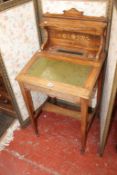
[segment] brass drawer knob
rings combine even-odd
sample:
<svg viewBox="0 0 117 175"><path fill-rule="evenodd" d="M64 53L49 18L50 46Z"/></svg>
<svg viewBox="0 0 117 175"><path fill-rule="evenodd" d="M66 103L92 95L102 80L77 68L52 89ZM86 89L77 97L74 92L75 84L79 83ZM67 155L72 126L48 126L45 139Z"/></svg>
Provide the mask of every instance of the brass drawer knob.
<svg viewBox="0 0 117 175"><path fill-rule="evenodd" d="M8 99L4 99L3 102L4 104L8 104L9 103Z"/></svg>

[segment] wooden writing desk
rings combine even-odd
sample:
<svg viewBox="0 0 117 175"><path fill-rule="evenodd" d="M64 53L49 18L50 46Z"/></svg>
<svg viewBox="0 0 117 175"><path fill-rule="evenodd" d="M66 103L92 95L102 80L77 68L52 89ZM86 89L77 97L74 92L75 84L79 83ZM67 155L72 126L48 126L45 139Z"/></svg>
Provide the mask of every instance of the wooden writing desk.
<svg viewBox="0 0 117 175"><path fill-rule="evenodd" d="M85 149L86 137L89 125L95 112L91 115L88 115L88 109L91 99L94 88L98 83L98 90L96 110L97 111L100 102L101 90L101 84L102 78L101 71L106 55L104 47L105 47L105 42L107 22L104 17L92 17L84 16L82 11L81 13L75 9L71 9L61 14L50 14L48 13L44 15L42 24L40 25L46 30L45 41L41 48L41 52L37 51L25 67L17 77L30 117L36 134L38 133L36 122L34 109L30 91L33 90L42 92L46 94L50 97L64 100L76 104L80 104L82 110L78 113L76 118L80 119L81 125L81 147L82 153ZM48 107L44 103L44 108ZM69 113L66 109L66 114L70 114ZM55 106L55 111L57 109ZM72 113L74 115L73 110Z"/></svg>

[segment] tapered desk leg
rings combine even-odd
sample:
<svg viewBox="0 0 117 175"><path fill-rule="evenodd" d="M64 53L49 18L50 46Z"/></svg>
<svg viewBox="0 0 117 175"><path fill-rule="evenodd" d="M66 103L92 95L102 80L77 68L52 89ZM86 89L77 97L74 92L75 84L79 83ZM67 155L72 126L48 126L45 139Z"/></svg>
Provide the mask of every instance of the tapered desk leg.
<svg viewBox="0 0 117 175"><path fill-rule="evenodd" d="M89 100L85 99L82 98L81 101L81 153L84 153L86 144L87 132L88 117L88 110Z"/></svg>
<svg viewBox="0 0 117 175"><path fill-rule="evenodd" d="M30 90L29 90L26 88L25 87L23 84L24 83L19 83L23 97L26 105L27 109L28 110L32 125L34 129L36 135L38 135L38 131L36 123L34 116L34 108L32 99Z"/></svg>
<svg viewBox="0 0 117 175"><path fill-rule="evenodd" d="M103 72L102 70L99 76L98 80L97 84L98 82L98 86L97 99L97 105L96 116L98 116L99 118L100 114L100 108L102 95L102 91L103 81Z"/></svg>

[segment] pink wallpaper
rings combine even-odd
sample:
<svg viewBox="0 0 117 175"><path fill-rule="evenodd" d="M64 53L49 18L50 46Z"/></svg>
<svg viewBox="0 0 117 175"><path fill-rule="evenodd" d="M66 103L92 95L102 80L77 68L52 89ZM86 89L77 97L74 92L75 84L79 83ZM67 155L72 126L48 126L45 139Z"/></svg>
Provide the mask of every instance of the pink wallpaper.
<svg viewBox="0 0 117 175"><path fill-rule="evenodd" d="M85 15L94 16L105 16L106 14L106 7L107 3L106 2L108 1L104 0L105 1L101 0L102 1L98 0L97 1L93 0L95 1L89 0L42 0L43 12L46 13L44 12L57 13L61 13L66 9L75 8L81 11L85 11L84 12Z"/></svg>
<svg viewBox="0 0 117 175"><path fill-rule="evenodd" d="M30 2L24 4L7 10L0 13L0 48L3 60L9 77L10 82L20 110L23 119L25 119L28 117L28 113L23 99L20 90L18 83L15 79L17 75L30 59L33 54L39 49L39 45L37 31L35 18L35 14L33 4L34 3L30 1ZM32 94L33 96L35 108L37 108L41 102L42 102L45 97L39 94L33 92Z"/></svg>

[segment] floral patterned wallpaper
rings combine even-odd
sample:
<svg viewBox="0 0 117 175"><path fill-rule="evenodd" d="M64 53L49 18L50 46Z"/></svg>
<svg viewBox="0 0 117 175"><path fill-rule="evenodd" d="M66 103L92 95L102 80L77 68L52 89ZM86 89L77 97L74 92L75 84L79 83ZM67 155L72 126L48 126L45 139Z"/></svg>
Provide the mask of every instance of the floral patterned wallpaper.
<svg viewBox="0 0 117 175"><path fill-rule="evenodd" d="M111 93L113 81L116 67L117 61L117 33L116 35L117 31L117 10L114 5L113 18L112 22L111 37L110 42L109 53L107 61L106 73L105 78L103 94L102 102L101 117L101 129L102 127L101 134L101 138L102 140L102 135L105 127L107 114L109 107L109 102L111 97ZM116 81L115 83L117 83Z"/></svg>
<svg viewBox="0 0 117 175"><path fill-rule="evenodd" d="M17 75L28 61L34 53L36 51L39 49L39 45L37 31L34 12L33 2L29 2L24 4L7 10L0 13L0 48L2 56L10 81L12 87L19 107L21 114L23 119L26 119L28 115L23 98L22 97L19 86L16 80L15 79ZM37 93L32 93L34 101L35 109L42 102L45 97L35 94Z"/></svg>
<svg viewBox="0 0 117 175"><path fill-rule="evenodd" d="M97 1L85 0L42 0L43 12L46 13L44 12L57 13L62 13L66 8L66 10L71 8L75 8L81 11L85 11L84 12L85 15L94 16L105 16L106 14L106 7L107 3L106 2L108 1L104 0L105 1L101 0L102 1L98 0Z"/></svg>

